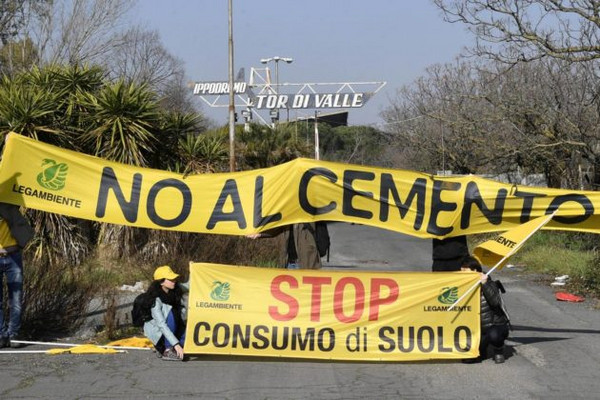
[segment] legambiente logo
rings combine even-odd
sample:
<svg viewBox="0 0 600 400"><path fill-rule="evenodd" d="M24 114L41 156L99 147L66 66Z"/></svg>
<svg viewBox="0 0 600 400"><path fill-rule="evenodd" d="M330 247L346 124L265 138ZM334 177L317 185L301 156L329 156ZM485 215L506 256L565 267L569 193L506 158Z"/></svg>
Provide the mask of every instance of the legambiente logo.
<svg viewBox="0 0 600 400"><path fill-rule="evenodd" d="M438 297L438 301L443 304L452 304L458 300L458 287L444 287L443 289L442 287L442 292Z"/></svg>
<svg viewBox="0 0 600 400"><path fill-rule="evenodd" d="M42 172L37 175L37 182L43 187L50 190L57 191L63 189L65 185L68 169L68 165L65 163L58 163L54 160L50 159L44 159L42 165Z"/></svg>
<svg viewBox="0 0 600 400"><path fill-rule="evenodd" d="M459 292L458 287L443 287L440 294L437 298L437 301L443 305L423 305L423 311L428 312L445 312L449 311L460 312L472 312L472 306L469 304L455 305L455 303L459 298Z"/></svg>
<svg viewBox="0 0 600 400"><path fill-rule="evenodd" d="M213 300L220 301L225 301L229 300L230 294L230 284L227 282L213 281L213 289L210 294L210 296Z"/></svg>

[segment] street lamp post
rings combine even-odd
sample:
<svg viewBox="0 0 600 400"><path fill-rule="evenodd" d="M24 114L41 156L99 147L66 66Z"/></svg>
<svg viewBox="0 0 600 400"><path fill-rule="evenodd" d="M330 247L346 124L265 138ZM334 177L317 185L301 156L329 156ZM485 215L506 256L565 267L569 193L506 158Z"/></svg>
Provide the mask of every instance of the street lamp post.
<svg viewBox="0 0 600 400"><path fill-rule="evenodd" d="M234 172L236 168L235 155L235 111L234 88L233 72L234 70L234 58L233 33L232 0L228 0L228 62L229 102L229 131L230 149L229 153L230 159L230 172Z"/></svg>
<svg viewBox="0 0 600 400"><path fill-rule="evenodd" d="M282 61L289 64L293 62L292 58L287 57L273 56L275 57L264 58L259 61L263 64L266 64L272 61L273 62L275 63L275 68L276 88L276 94L279 94L279 68L278 66L280 61ZM279 119L279 111L277 110L274 118L272 117L275 121Z"/></svg>

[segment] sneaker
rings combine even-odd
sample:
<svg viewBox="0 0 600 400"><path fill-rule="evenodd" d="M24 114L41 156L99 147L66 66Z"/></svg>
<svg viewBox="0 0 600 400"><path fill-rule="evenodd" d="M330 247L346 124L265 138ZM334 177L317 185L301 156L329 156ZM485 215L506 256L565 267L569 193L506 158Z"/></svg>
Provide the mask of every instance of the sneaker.
<svg viewBox="0 0 600 400"><path fill-rule="evenodd" d="M11 346L10 339L7 337L0 337L0 348L4 348L9 347Z"/></svg>
<svg viewBox="0 0 600 400"><path fill-rule="evenodd" d="M494 361L496 364L500 364L505 362L505 356L502 354L495 354L494 357Z"/></svg>
<svg viewBox="0 0 600 400"><path fill-rule="evenodd" d="M165 351L162 355L162 359L166 361L182 361L182 359L178 356L176 351L172 348L169 348L165 350Z"/></svg>

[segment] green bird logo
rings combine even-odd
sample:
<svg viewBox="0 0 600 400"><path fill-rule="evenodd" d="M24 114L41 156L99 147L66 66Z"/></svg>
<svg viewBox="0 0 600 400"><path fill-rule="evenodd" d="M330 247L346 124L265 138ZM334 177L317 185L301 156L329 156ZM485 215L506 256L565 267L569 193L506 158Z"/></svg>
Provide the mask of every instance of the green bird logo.
<svg viewBox="0 0 600 400"><path fill-rule="evenodd" d="M213 289L210 294L212 299L218 301L225 301L229 299L230 295L230 284L227 282L213 281Z"/></svg>
<svg viewBox="0 0 600 400"><path fill-rule="evenodd" d="M458 288L456 287L443 287L441 293L438 297L438 301L443 304L453 304L458 298Z"/></svg>
<svg viewBox="0 0 600 400"><path fill-rule="evenodd" d="M68 170L68 165L65 163L58 163L54 160L50 159L44 159L42 165L43 171L37 175L37 182L43 187L47 189L56 191L64 188L66 182L66 178Z"/></svg>

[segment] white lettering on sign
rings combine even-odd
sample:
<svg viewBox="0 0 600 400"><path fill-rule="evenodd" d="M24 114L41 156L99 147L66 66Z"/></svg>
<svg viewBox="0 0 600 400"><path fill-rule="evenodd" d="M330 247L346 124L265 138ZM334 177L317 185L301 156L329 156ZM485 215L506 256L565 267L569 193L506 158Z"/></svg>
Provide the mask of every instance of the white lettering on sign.
<svg viewBox="0 0 600 400"><path fill-rule="evenodd" d="M229 82L197 82L194 86L193 95L223 95L229 93ZM234 93L239 94L245 93L247 88L247 82L235 82L233 87Z"/></svg>
<svg viewBox="0 0 600 400"><path fill-rule="evenodd" d="M333 94L297 94L292 96L285 94L256 95L253 102L256 109L281 109L330 108L361 108L364 104L364 93L337 93Z"/></svg>

